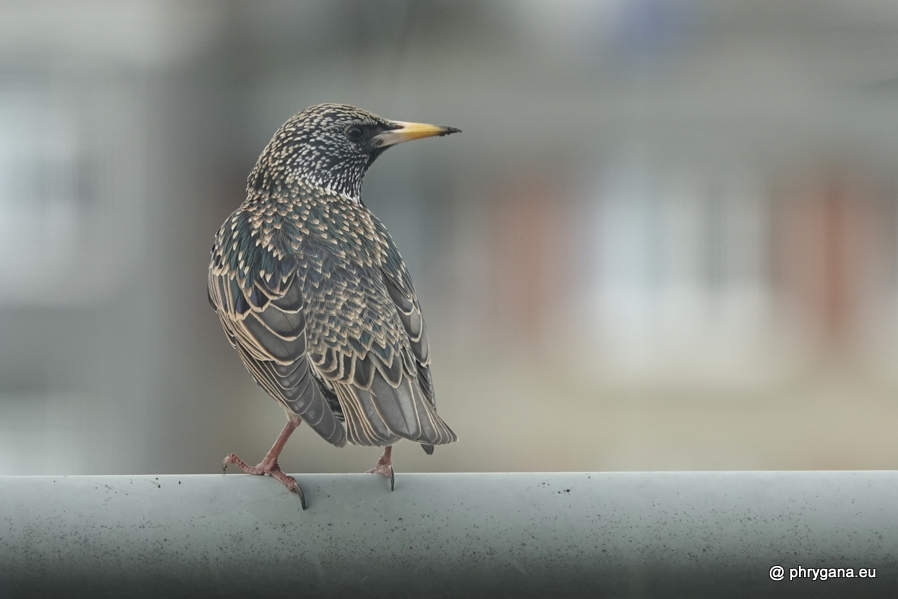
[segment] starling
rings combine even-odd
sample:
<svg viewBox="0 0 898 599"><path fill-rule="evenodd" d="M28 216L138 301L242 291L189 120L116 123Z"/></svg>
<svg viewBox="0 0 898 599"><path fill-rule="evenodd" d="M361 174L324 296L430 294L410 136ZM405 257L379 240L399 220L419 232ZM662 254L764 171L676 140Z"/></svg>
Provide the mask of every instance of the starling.
<svg viewBox="0 0 898 599"><path fill-rule="evenodd" d="M360 200L361 187L366 170L386 148L405 141L460 132L455 128L388 120L349 105L320 104L301 111L279 128L260 156L247 181L247 198L216 233L208 276L209 299L231 343L258 384L285 408L287 423L263 461L253 468L232 453L223 460L253 474L269 474L305 500L298 483L280 469L277 459L291 433L305 420L323 439L340 448L346 444L386 447L372 472L387 476L393 489L392 445L404 438L421 444L429 455L435 445L454 442L458 438L437 413L430 367L429 343L419 303L408 271L387 229Z"/></svg>

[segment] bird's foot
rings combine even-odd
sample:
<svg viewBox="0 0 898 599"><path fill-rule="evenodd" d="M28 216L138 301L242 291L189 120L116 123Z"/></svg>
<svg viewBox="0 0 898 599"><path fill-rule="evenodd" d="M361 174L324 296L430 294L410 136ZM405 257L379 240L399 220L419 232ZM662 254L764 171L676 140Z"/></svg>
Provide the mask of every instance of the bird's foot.
<svg viewBox="0 0 898 599"><path fill-rule="evenodd" d="M284 473L281 469L276 460L266 458L256 466L251 466L244 462L235 454L231 452L224 460L222 466L222 471L225 472L228 464L236 465L248 474L259 475L267 474L282 483L290 491L295 493L299 496L303 510L307 509L305 498L301 488L295 478Z"/></svg>
<svg viewBox="0 0 898 599"><path fill-rule="evenodd" d="M390 482L391 493L394 489L395 480L394 477L394 471L390 457L384 455L379 459L374 468L366 472L373 474L381 474L389 478Z"/></svg>

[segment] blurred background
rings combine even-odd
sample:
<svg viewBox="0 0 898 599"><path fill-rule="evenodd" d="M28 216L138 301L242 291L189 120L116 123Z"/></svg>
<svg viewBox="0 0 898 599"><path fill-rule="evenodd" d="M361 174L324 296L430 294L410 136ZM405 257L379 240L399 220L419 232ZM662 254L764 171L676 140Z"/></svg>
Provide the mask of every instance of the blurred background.
<svg viewBox="0 0 898 599"><path fill-rule="evenodd" d="M295 1L33 0L0 3L0 474L216 473L228 451L256 464L284 424L283 410L252 382L206 301L206 271L213 234L244 197L245 178L276 127L307 105L324 102L352 103L392 119L456 125L464 134L393 149L375 164L362 191L367 205L388 225L411 270L430 330L438 406L461 440L428 457L413 443L397 446L396 471L808 469L890 469L898 466L898 4L888 0L807 0ZM280 459L288 472L364 471L381 453L377 448L334 448L301 427Z"/></svg>

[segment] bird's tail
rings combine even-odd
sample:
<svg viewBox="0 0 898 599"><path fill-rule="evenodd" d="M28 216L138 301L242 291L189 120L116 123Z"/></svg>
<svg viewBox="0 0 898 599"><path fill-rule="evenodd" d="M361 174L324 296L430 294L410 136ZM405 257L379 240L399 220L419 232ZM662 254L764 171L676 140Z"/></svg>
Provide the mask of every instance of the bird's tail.
<svg viewBox="0 0 898 599"><path fill-rule="evenodd" d="M349 443L367 446L380 446L393 444L402 438L430 446L446 444L457 441L457 436L436 412L435 407L427 401L416 379L404 375L398 386L392 386L377 371L369 388L365 389L349 383L334 383L345 419Z"/></svg>

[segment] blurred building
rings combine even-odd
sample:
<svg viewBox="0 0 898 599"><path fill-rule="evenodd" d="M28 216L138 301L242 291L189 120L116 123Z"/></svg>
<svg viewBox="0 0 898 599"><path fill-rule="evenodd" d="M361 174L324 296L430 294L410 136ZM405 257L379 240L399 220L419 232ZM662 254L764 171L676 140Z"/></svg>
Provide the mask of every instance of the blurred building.
<svg viewBox="0 0 898 599"><path fill-rule="evenodd" d="M799 469L895 467L898 384L898 193L898 9L890 2L701 0L442 2L389 1L133 2L43 1L0 4L0 456L0 474L214 472L226 452L262 456L281 425L282 411L256 387L227 343L205 298L205 271L213 233L243 198L245 176L276 127L304 106L327 101L353 103L390 118L458 125L464 135L391 151L372 168L363 193L367 204L387 224L411 268L429 325L440 410L462 440L430 457L400 444L399 470ZM365 470L378 451L331 448L307 431L290 442L282 461L290 471Z"/></svg>

